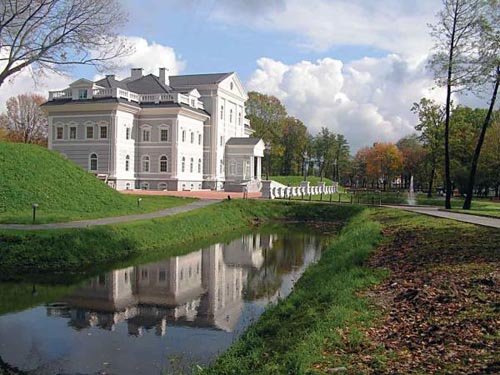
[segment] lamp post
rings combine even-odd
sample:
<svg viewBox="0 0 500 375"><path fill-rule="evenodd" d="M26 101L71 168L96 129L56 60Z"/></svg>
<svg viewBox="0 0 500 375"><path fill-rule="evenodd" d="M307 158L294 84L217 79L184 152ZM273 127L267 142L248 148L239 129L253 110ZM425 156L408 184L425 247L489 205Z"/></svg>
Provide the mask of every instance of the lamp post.
<svg viewBox="0 0 500 375"><path fill-rule="evenodd" d="M320 180L322 183L323 179L323 170L324 158L322 155L319 160L320 164Z"/></svg>
<svg viewBox="0 0 500 375"><path fill-rule="evenodd" d="M270 171L270 167L271 147L271 143L269 142L268 141L265 145L265 153L267 160L266 176L266 180L269 180Z"/></svg>
<svg viewBox="0 0 500 375"><path fill-rule="evenodd" d="M308 164L309 160L307 150L303 152L304 164L304 181L307 181L308 168Z"/></svg>
<svg viewBox="0 0 500 375"><path fill-rule="evenodd" d="M33 203L32 206L32 223L35 224L36 216L36 209L38 208L38 204L37 203Z"/></svg>
<svg viewBox="0 0 500 375"><path fill-rule="evenodd" d="M137 207L139 208L140 207L140 203L142 200L142 198L137 198Z"/></svg>

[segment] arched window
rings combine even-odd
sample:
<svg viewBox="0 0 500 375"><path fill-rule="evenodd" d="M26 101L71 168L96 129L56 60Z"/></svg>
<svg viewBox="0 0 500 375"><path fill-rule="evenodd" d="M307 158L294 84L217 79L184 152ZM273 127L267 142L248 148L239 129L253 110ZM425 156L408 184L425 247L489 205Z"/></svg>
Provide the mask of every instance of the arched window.
<svg viewBox="0 0 500 375"><path fill-rule="evenodd" d="M126 190L130 190L131 186L130 183L126 183Z"/></svg>
<svg viewBox="0 0 500 375"><path fill-rule="evenodd" d="M90 155L89 162L89 167L90 171L97 171L98 169L98 158L97 154L94 153Z"/></svg>
<svg viewBox="0 0 500 375"><path fill-rule="evenodd" d="M190 135L190 139L192 145L194 142L194 132L191 132Z"/></svg>
<svg viewBox="0 0 500 375"><path fill-rule="evenodd" d="M142 171L145 172L150 172L150 160L149 156L143 156L142 161Z"/></svg>
<svg viewBox="0 0 500 375"><path fill-rule="evenodd" d="M185 172L185 157L182 157L181 168L181 172Z"/></svg>
<svg viewBox="0 0 500 375"><path fill-rule="evenodd" d="M163 182L158 184L158 189L161 190L167 190L167 183Z"/></svg>
<svg viewBox="0 0 500 375"><path fill-rule="evenodd" d="M164 155L160 157L160 172L167 172L168 168L168 160L166 156Z"/></svg>
<svg viewBox="0 0 500 375"><path fill-rule="evenodd" d="M192 158L190 158L190 173L193 173L194 163L194 159Z"/></svg>
<svg viewBox="0 0 500 375"><path fill-rule="evenodd" d="M141 185L141 189L144 190L149 190L149 182L143 182Z"/></svg>
<svg viewBox="0 0 500 375"><path fill-rule="evenodd" d="M201 173L202 167L202 162L201 158L199 159L198 160L198 173Z"/></svg>
<svg viewBox="0 0 500 375"><path fill-rule="evenodd" d="M130 163L130 157L128 154L125 159L125 171L129 171Z"/></svg>

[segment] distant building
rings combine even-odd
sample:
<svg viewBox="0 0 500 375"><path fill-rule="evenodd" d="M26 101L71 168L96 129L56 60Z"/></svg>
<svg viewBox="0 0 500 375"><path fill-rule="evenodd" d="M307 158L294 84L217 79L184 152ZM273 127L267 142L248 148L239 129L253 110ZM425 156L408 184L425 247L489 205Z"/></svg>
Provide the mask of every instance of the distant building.
<svg viewBox="0 0 500 375"><path fill-rule="evenodd" d="M132 69L130 77L118 81L113 74L95 82L81 78L63 90L50 92L48 102L43 105L49 116L49 148L59 152L82 167L106 180L109 185L119 190L132 189L183 190L212 189L234 191L242 191L245 185L250 192L260 190L261 170L261 160L264 155L264 142L260 139L250 137L252 133L249 122L245 117L245 102L248 98L244 88L236 73L225 73L167 76L166 69L161 68L158 76L151 74L143 75L142 69Z"/></svg>

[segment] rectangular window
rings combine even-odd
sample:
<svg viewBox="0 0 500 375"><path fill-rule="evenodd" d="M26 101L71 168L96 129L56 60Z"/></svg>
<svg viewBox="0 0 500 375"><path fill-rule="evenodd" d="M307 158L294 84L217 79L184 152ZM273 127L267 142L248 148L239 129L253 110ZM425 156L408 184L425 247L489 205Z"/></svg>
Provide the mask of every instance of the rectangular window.
<svg viewBox="0 0 500 375"><path fill-rule="evenodd" d="M194 132L191 132L190 137L191 144L195 143L194 142Z"/></svg>
<svg viewBox="0 0 500 375"><path fill-rule="evenodd" d="M94 130L93 126L88 126L86 129L86 138L89 139L93 139L94 135Z"/></svg>
<svg viewBox="0 0 500 375"><path fill-rule="evenodd" d="M150 131L145 129L144 131L143 129L143 136L142 138L143 142L149 142L150 140Z"/></svg>
<svg viewBox="0 0 500 375"><path fill-rule="evenodd" d="M107 126L101 126L100 129L100 138L103 139L107 139L108 137L108 130Z"/></svg>
<svg viewBox="0 0 500 375"><path fill-rule="evenodd" d="M72 139L76 139L77 135L77 128L75 127L70 127L70 131L69 138Z"/></svg>
<svg viewBox="0 0 500 375"><path fill-rule="evenodd" d="M63 127L58 127L57 129L56 138L62 140L63 138Z"/></svg>
<svg viewBox="0 0 500 375"><path fill-rule="evenodd" d="M186 138L186 132L184 129L182 132L182 142L185 142Z"/></svg>
<svg viewBox="0 0 500 375"><path fill-rule="evenodd" d="M200 133L198 136L198 144L201 145L202 143L202 136Z"/></svg>
<svg viewBox="0 0 500 375"><path fill-rule="evenodd" d="M168 129L161 129L160 132L160 138L161 142L167 142L168 140Z"/></svg>
<svg viewBox="0 0 500 375"><path fill-rule="evenodd" d="M126 130L126 140L129 140L130 138L130 128L127 127Z"/></svg>
<svg viewBox="0 0 500 375"><path fill-rule="evenodd" d="M220 146L223 146L223 136L221 136L220 139Z"/></svg>
<svg viewBox="0 0 500 375"><path fill-rule="evenodd" d="M160 270L158 276L159 282L162 282L166 281L166 270Z"/></svg>
<svg viewBox="0 0 500 375"><path fill-rule="evenodd" d="M78 95L79 99L87 99L87 89L81 89L78 91Z"/></svg>

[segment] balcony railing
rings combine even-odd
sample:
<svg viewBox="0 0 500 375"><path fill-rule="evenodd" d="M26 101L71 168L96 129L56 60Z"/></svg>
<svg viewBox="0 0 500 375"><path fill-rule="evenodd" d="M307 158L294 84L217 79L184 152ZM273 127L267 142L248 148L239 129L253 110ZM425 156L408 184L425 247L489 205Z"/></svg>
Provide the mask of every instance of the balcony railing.
<svg viewBox="0 0 500 375"><path fill-rule="evenodd" d="M204 108L202 102L196 99L194 103L190 100L189 96L178 93L174 95L166 93L150 94L139 94L119 88L99 88L89 90L88 95L86 99L99 98L107 98L111 97L116 98L122 98L132 102L141 103L151 103L174 102L186 104L195 108L202 109ZM49 101L64 99L72 99L72 89L65 89L67 90L53 91L49 91Z"/></svg>

